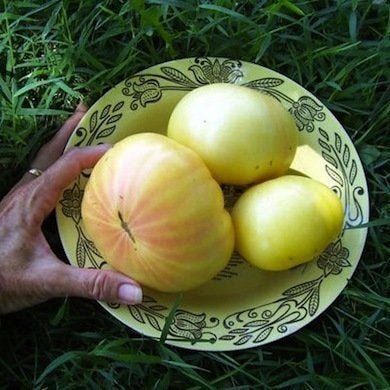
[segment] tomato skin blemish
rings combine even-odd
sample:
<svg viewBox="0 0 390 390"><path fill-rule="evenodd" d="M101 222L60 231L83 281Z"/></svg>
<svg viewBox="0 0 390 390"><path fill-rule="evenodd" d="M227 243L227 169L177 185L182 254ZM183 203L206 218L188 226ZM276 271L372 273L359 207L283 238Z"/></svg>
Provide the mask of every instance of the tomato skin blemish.
<svg viewBox="0 0 390 390"><path fill-rule="evenodd" d="M128 225L124 220L122 215L120 211L118 209L118 216L121 224L121 228L126 232L131 240L135 245L136 242L134 236L132 234Z"/></svg>

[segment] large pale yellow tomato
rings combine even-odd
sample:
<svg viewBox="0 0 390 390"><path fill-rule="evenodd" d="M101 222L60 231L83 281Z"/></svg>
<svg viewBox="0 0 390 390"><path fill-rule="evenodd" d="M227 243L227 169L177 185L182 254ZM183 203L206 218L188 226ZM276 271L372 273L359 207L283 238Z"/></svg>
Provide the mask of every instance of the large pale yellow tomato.
<svg viewBox="0 0 390 390"><path fill-rule="evenodd" d="M211 279L226 265L232 253L234 245L234 236L231 218L225 209L222 191L199 156L188 148L165 136L151 133L145 133L130 136L119 142L102 157L93 170L85 189L82 205L82 218L87 233L92 239L106 261L116 269L133 278L145 286L164 292L175 292L191 289Z"/></svg>
<svg viewBox="0 0 390 390"><path fill-rule="evenodd" d="M236 249L248 262L264 270L284 270L309 261L321 253L340 232L343 224L343 208L340 200L332 190L321 183L307 177L287 175L251 187L239 198L231 211L236 237Z"/></svg>
<svg viewBox="0 0 390 390"><path fill-rule="evenodd" d="M288 111L276 99L246 87L232 84L219 83L200 87L190 92L181 99L174 109L169 120L167 134L172 138L196 151L203 159L214 177L219 183L241 185L258 182L281 175L288 169L296 152L298 132L294 120Z"/></svg>

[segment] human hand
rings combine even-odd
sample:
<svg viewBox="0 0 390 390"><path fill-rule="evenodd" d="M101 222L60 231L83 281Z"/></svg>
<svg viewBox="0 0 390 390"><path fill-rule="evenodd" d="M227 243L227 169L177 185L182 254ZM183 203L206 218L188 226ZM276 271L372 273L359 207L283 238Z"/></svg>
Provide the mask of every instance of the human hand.
<svg viewBox="0 0 390 390"><path fill-rule="evenodd" d="M45 238L41 228L43 222L55 207L63 189L72 182L83 169L92 168L110 146L104 145L74 148L62 155L67 140L86 111L86 107L80 104L74 113L57 133L52 140L42 147L31 165L44 172L37 177L27 172L22 178L0 202L0 314L19 310L45 301L55 297L75 296L116 303L129 304L141 303L142 291L138 284L124 275L113 271L77 268L65 263L56 257Z"/></svg>

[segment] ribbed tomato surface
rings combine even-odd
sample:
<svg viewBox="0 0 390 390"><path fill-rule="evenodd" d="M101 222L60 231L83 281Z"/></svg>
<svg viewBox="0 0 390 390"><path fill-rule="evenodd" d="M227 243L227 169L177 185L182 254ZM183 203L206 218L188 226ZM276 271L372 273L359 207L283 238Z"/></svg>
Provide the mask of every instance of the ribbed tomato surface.
<svg viewBox="0 0 390 390"><path fill-rule="evenodd" d="M144 285L160 291L173 292L188 290L202 284L210 279L223 269L229 260L234 246L234 235L231 219L224 207L223 193L205 165L198 155L188 148L165 136L151 133L144 133L130 136L119 142L102 157L93 170L85 189L82 205L82 217L86 231L106 261L119 271L128 275Z"/></svg>

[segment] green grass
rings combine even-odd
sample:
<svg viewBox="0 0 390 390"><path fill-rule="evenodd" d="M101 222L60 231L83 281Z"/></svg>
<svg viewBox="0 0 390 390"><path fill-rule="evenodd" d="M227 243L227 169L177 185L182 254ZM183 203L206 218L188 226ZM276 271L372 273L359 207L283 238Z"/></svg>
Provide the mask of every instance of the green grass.
<svg viewBox="0 0 390 390"><path fill-rule="evenodd" d="M260 348L228 353L208 353L177 349L143 337L122 325L95 303L80 299L55 300L21 312L0 317L0 389L99 389L103 388L194 389L208 388L241 389L388 389L390 376L389 275L389 183L390 45L389 38L390 6L385 0L341 1L320 0L234 1L157 0L117 1L64 1L0 0L0 196L4 195L25 170L36 151L54 132L80 99L91 104L110 88L138 70L167 60L193 56L222 56L254 62L279 71L314 93L337 117L355 143L365 168L370 192L371 218L366 246L355 274L336 302L317 319L293 335ZM52 216L46 224L46 233L56 251L62 255Z"/></svg>

